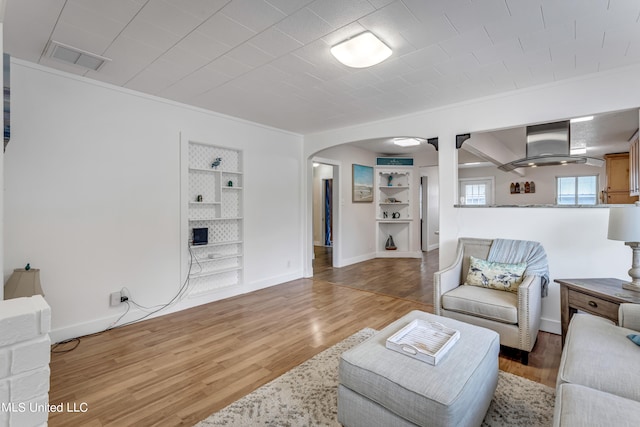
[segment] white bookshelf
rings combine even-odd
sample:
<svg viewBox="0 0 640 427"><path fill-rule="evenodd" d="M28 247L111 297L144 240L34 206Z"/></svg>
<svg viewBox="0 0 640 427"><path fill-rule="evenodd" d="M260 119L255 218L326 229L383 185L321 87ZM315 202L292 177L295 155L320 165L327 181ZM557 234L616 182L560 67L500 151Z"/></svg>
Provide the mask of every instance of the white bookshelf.
<svg viewBox="0 0 640 427"><path fill-rule="evenodd" d="M413 220L412 216L413 208L411 177L412 168L399 166L376 167L375 183L376 191L376 257L412 257L416 256L411 251L411 245ZM397 250L388 250L384 248L389 236L392 236Z"/></svg>
<svg viewBox="0 0 640 427"><path fill-rule="evenodd" d="M189 280L189 295L196 296L232 286L241 285L243 278L243 186L244 182L242 150L187 139L182 141L183 169L183 177L185 181L182 186L183 238L184 249L183 258L183 273ZM193 228L208 228L208 244L193 245ZM222 159L217 167L212 165L217 158Z"/></svg>

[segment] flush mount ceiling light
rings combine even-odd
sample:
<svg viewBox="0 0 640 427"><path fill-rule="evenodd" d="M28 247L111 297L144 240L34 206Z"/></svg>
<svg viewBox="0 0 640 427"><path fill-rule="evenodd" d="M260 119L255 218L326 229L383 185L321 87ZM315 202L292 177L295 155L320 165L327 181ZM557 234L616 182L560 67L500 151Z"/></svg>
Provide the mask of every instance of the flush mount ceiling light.
<svg viewBox="0 0 640 427"><path fill-rule="evenodd" d="M46 55L59 61L72 64L89 70L98 71L107 62L111 61L111 59L89 52L52 40L50 40L46 51Z"/></svg>
<svg viewBox="0 0 640 427"><path fill-rule="evenodd" d="M395 138L393 141L394 144L403 147L407 147L420 145L421 141L419 139L415 138Z"/></svg>
<svg viewBox="0 0 640 427"><path fill-rule="evenodd" d="M363 68L375 65L385 60L392 54L392 50L381 41L373 34L367 31L333 46L330 51L335 58L345 65L354 68Z"/></svg>

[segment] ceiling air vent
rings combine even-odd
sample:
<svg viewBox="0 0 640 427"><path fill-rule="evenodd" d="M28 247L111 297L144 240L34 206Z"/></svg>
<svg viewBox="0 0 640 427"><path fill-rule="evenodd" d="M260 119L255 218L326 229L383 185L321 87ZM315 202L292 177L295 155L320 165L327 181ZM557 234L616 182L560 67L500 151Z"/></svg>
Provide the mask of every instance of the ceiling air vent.
<svg viewBox="0 0 640 427"><path fill-rule="evenodd" d="M46 55L56 60L88 69L88 70L99 71L102 66L111 59L104 57L67 45L51 40L50 40L47 48Z"/></svg>

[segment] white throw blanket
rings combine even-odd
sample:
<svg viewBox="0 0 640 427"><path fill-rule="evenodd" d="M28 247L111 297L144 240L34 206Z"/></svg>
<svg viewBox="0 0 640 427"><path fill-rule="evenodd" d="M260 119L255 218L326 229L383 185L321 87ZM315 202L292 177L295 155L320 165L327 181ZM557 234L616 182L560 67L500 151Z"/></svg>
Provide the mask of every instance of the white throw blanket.
<svg viewBox="0 0 640 427"><path fill-rule="evenodd" d="M526 262L527 266L524 274L539 276L541 279L541 289L542 297L548 296L549 271L546 253L540 242L531 241L504 239L495 239L492 244L488 256L488 261L504 263L517 263Z"/></svg>

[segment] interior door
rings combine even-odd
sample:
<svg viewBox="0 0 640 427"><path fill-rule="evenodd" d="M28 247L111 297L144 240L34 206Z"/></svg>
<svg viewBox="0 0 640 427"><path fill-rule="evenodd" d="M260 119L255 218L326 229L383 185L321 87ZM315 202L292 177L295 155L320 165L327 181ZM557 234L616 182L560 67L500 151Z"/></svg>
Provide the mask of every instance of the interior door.
<svg viewBox="0 0 640 427"><path fill-rule="evenodd" d="M428 224L428 177L422 175L421 179L420 200L421 233L421 247L422 251L428 251L429 242L428 235L429 237Z"/></svg>
<svg viewBox="0 0 640 427"><path fill-rule="evenodd" d="M333 238L333 214L332 216L333 208L333 179L325 179L324 182L324 226L324 242L325 246L332 246Z"/></svg>

